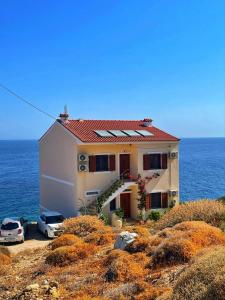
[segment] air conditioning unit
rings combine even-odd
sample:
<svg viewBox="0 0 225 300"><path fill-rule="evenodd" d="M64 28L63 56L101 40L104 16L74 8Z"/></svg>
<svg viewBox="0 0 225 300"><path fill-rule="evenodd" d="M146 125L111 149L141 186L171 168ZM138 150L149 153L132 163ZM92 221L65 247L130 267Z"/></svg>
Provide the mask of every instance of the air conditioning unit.
<svg viewBox="0 0 225 300"><path fill-rule="evenodd" d="M174 197L178 195L178 192L174 190L170 191L169 190L169 195L170 197Z"/></svg>
<svg viewBox="0 0 225 300"><path fill-rule="evenodd" d="M79 164L78 168L79 172L87 172L88 170L88 165L84 163L80 163L82 164Z"/></svg>
<svg viewBox="0 0 225 300"><path fill-rule="evenodd" d="M78 158L79 162L87 162L88 160L88 154L80 153L79 155L78 153Z"/></svg>
<svg viewBox="0 0 225 300"><path fill-rule="evenodd" d="M170 152L169 154L169 158L174 159L178 157L178 152Z"/></svg>

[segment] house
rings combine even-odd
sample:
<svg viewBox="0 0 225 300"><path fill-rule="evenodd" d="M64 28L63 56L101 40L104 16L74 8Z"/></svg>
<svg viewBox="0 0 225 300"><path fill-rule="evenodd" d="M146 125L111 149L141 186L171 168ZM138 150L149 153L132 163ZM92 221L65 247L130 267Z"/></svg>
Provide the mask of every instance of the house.
<svg viewBox="0 0 225 300"><path fill-rule="evenodd" d="M139 203L141 182L144 183L144 189L146 193L146 200L144 204L147 212L151 209L164 209L179 203L179 176L178 151L179 139L153 126L151 119L137 120L84 120L80 119L74 120L69 119L69 115L65 111L40 139L40 204L41 210L50 210L59 211L67 217L79 215L81 209L85 210L90 213L96 212L96 205L101 199L103 210L108 213L122 207L126 218L136 218L139 213L138 207ZM139 177L139 184L136 183Z"/></svg>

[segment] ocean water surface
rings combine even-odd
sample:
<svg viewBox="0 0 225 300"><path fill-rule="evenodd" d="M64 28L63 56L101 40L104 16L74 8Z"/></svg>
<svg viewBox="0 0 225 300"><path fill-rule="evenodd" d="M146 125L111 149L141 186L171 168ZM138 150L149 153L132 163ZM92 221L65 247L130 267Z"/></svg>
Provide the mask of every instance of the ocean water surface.
<svg viewBox="0 0 225 300"><path fill-rule="evenodd" d="M33 140L28 141L0 141L0 220L7 216L25 216L31 220L37 217L39 209L39 173L38 150L38 142ZM180 146L180 195L181 201L194 200L202 198L208 198L213 199L225 195L225 138L201 138L187 139L181 139Z"/></svg>

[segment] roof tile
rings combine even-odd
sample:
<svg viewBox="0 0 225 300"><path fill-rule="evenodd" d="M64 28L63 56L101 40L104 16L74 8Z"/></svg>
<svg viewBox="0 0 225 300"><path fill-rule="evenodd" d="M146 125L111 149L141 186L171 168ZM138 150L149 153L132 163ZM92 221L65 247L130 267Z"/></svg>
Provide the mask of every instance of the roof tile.
<svg viewBox="0 0 225 300"><path fill-rule="evenodd" d="M64 127L68 129L72 133L79 139L83 142L92 143L109 143L132 142L168 141L179 141L179 139L153 126L149 127L145 127L143 124L143 121L137 120L130 120L132 121L124 120L69 120L68 123L63 123ZM148 137L140 136L106 137L101 137L96 134L94 130L146 130L153 134L152 136L146 136Z"/></svg>

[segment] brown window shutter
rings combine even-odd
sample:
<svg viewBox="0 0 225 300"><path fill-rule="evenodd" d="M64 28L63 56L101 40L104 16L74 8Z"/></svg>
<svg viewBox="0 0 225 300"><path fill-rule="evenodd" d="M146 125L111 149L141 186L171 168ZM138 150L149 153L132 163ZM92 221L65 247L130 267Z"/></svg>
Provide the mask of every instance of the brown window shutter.
<svg viewBox="0 0 225 300"><path fill-rule="evenodd" d="M148 154L144 154L143 157L143 170L149 170L150 168L150 155Z"/></svg>
<svg viewBox="0 0 225 300"><path fill-rule="evenodd" d="M109 170L111 171L115 171L116 167L115 162L115 155L109 155Z"/></svg>
<svg viewBox="0 0 225 300"><path fill-rule="evenodd" d="M162 154L161 158L162 162L162 169L167 169L167 162L168 158L167 160L168 156L165 152L165 154Z"/></svg>
<svg viewBox="0 0 225 300"><path fill-rule="evenodd" d="M168 208L168 193L162 193L161 197L162 201L162 208Z"/></svg>
<svg viewBox="0 0 225 300"><path fill-rule="evenodd" d="M95 172L96 170L96 156L92 155L90 156L89 157L89 172Z"/></svg>
<svg viewBox="0 0 225 300"><path fill-rule="evenodd" d="M151 196L152 195L148 194L146 196L146 208L145 206L146 210L149 210L151 207Z"/></svg>

